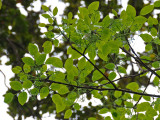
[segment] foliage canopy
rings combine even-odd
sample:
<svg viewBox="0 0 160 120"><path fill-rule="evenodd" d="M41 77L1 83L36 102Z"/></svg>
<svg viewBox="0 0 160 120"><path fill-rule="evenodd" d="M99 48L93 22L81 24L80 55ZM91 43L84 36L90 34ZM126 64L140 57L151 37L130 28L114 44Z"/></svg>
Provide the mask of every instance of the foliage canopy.
<svg viewBox="0 0 160 120"><path fill-rule="evenodd" d="M8 92L5 96L4 102L10 104L16 95L20 104L25 106L25 105L30 99L37 100L40 95L40 100L44 99L51 98L53 104L55 104L57 114L64 112L64 119L74 118L72 116L75 111L79 111L81 107L77 101L86 93L89 100L94 97L102 101L103 105L98 106L97 115L88 115L86 119L90 120L103 119L107 120L111 119L119 120L130 119L134 120L139 119L144 119L149 120L155 118L160 120L159 109L160 95L151 94L146 92L147 87L151 85L159 90L159 85L160 71L159 66L160 54L159 50L160 40L159 30L160 28L158 18L154 18L149 15L153 10L160 7L160 1L155 2L154 5L148 5L142 8L139 15L136 14L136 10L133 6L128 5L126 10L123 10L119 16L115 10L111 11L117 19L113 19L108 15L101 19L100 11L98 10L100 2L96 1L90 4L88 8L82 7L78 8L77 18L76 19L70 11L67 18L63 18L61 25L57 24L56 17L58 10L56 6L51 12L48 6L42 5L42 9L47 13L41 15L48 20L50 24L40 23L39 27L47 27L48 31L44 33L48 39L40 46L43 48L41 52L37 44L30 43L28 47L29 57L22 57L23 64L20 66L15 66L12 70L19 78L15 81L11 81L10 84L11 87L16 93ZM65 62L61 59L52 54L53 49L59 48L62 37L67 44L67 52L68 56ZM145 53L136 53L131 43L134 39L134 35L138 35L145 43ZM138 68L137 74L128 75L127 70L128 65L134 66ZM112 116L101 116L106 113L111 113ZM58 33L52 31L55 26L58 30ZM102 65L97 67L97 58ZM135 81L130 78L138 77ZM141 80L145 81L145 84L141 84ZM127 67L124 63L128 62Z"/></svg>

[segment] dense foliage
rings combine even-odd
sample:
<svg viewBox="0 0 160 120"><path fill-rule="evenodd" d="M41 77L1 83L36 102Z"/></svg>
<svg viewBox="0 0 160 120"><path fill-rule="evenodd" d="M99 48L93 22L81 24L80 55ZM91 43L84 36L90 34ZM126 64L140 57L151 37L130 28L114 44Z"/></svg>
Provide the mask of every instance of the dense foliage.
<svg viewBox="0 0 160 120"><path fill-rule="evenodd" d="M104 120L114 119L118 120L123 119L147 119L149 120L154 118L159 119L159 108L160 96L152 94L146 92L147 87L150 85L159 89L159 80L160 76L159 65L159 22L158 18L153 18L150 14L154 9L158 9L160 6L160 1L155 2L153 5L147 5L141 9L139 14L137 15L134 7L130 5L127 6L127 9L122 11L119 16L113 8L112 12L114 15L115 19L110 18L108 14L102 20L99 9L99 2L97 1L90 4L88 8L82 7L78 8L77 18L76 19L70 11L67 18L63 17L62 24L58 25L56 19L58 10L56 6L51 12L48 7L42 4L42 9L47 12L41 15L48 20L49 24L40 23L39 27L47 27L48 31L44 33L48 39L41 45L41 51L38 44L30 43L28 49L30 56L24 57L22 59L23 63L13 68L12 71L17 75L17 79L10 82L12 90L7 92L5 96L5 102L16 106L20 104L22 108L28 108L34 105L36 101L40 101L41 106L38 109L42 110L42 114L47 112L52 113L56 108L57 117L62 119L75 118L79 118L76 113L77 113L83 109L90 109L88 108L83 108L78 104L78 100L86 93L88 99L96 98L101 100L102 104L95 107L91 106L91 114L85 114L85 119L93 120L100 119L106 119ZM134 39L134 35L138 35L145 42L145 53L136 53L131 44ZM63 56L63 59L58 57L54 53L54 49L61 48L61 42L66 42L65 46L68 56ZM41 114L28 109L28 117L31 114L41 120ZM136 66L137 70L128 74L127 69L128 66ZM13 103L12 99L18 99L18 103ZM107 116L105 113L111 113L111 116ZM82 111L79 115L83 115ZM47 110L41 108L48 108Z"/></svg>

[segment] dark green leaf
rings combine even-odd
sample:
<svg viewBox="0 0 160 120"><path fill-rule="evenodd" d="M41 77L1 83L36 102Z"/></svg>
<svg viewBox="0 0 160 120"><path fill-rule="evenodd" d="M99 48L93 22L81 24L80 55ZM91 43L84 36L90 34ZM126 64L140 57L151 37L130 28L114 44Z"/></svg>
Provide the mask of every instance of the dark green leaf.
<svg viewBox="0 0 160 120"><path fill-rule="evenodd" d="M38 95L39 91L39 89L38 88L34 88L30 90L30 93L33 95Z"/></svg>
<svg viewBox="0 0 160 120"><path fill-rule="evenodd" d="M15 94L10 93L6 93L8 94L5 94L4 102L10 104L8 103L12 102L14 95Z"/></svg>

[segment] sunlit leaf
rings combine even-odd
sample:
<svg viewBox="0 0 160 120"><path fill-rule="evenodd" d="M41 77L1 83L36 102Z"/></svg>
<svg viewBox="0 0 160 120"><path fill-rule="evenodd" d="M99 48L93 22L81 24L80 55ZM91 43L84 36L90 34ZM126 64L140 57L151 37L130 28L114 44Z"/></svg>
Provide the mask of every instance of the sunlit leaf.
<svg viewBox="0 0 160 120"><path fill-rule="evenodd" d="M152 11L154 7L154 5L148 5L144 7L143 7L140 12L141 15L145 15L151 12L152 12Z"/></svg>
<svg viewBox="0 0 160 120"><path fill-rule="evenodd" d="M133 91L137 91L139 88L139 86L136 82L132 82L130 83L125 87L128 89L129 89Z"/></svg>
<svg viewBox="0 0 160 120"><path fill-rule="evenodd" d="M18 100L21 105L24 105L26 103L27 99L27 93L25 92L21 92L18 97Z"/></svg>
<svg viewBox="0 0 160 120"><path fill-rule="evenodd" d="M11 81L10 84L11 88L16 91L18 91L22 89L22 84L18 81Z"/></svg>
<svg viewBox="0 0 160 120"><path fill-rule="evenodd" d="M65 112L64 119L67 119L71 117L72 115L72 111L73 110L69 109Z"/></svg>

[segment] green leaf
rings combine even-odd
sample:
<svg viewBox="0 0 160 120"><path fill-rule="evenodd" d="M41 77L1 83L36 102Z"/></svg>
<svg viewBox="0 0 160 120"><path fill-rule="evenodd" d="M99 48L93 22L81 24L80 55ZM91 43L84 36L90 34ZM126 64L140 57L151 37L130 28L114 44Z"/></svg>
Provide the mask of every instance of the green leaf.
<svg viewBox="0 0 160 120"><path fill-rule="evenodd" d="M73 91L69 93L67 97L69 99L74 101L77 97L77 93Z"/></svg>
<svg viewBox="0 0 160 120"><path fill-rule="evenodd" d="M64 119L69 119L72 115L72 111L73 110L69 109L65 112Z"/></svg>
<svg viewBox="0 0 160 120"><path fill-rule="evenodd" d="M159 79L156 75L153 81L153 83L155 86L159 86Z"/></svg>
<svg viewBox="0 0 160 120"><path fill-rule="evenodd" d="M58 12L58 8L56 6L53 10L53 15L56 16Z"/></svg>
<svg viewBox="0 0 160 120"><path fill-rule="evenodd" d="M34 64L34 60L30 57L23 57L22 60L25 64L32 66L36 65Z"/></svg>
<svg viewBox="0 0 160 120"><path fill-rule="evenodd" d="M18 97L18 100L21 105L24 105L26 103L27 99L27 93L25 92L21 92Z"/></svg>
<svg viewBox="0 0 160 120"><path fill-rule="evenodd" d="M5 94L4 102L8 104L12 102L14 95L15 94L10 93L6 93L8 94Z"/></svg>
<svg viewBox="0 0 160 120"><path fill-rule="evenodd" d="M2 6L2 1L0 0L0 10Z"/></svg>
<svg viewBox="0 0 160 120"><path fill-rule="evenodd" d="M122 104L122 100L121 99L117 99L114 101L117 105L121 105Z"/></svg>
<svg viewBox="0 0 160 120"><path fill-rule="evenodd" d="M147 100L145 101L150 101L150 96L143 96L143 99Z"/></svg>
<svg viewBox="0 0 160 120"><path fill-rule="evenodd" d="M152 37L152 36L146 33L147 34L141 34L140 37L146 42L151 42L153 38Z"/></svg>
<svg viewBox="0 0 160 120"><path fill-rule="evenodd" d="M154 3L154 7L160 7L160 1L155 1Z"/></svg>
<svg viewBox="0 0 160 120"><path fill-rule="evenodd" d="M152 28L151 31L151 35L153 36L157 36L157 29L156 28Z"/></svg>
<svg viewBox="0 0 160 120"><path fill-rule="evenodd" d="M98 120L94 117L89 117L88 120Z"/></svg>
<svg viewBox="0 0 160 120"><path fill-rule="evenodd" d="M83 70L85 67L86 61L84 57L82 58L78 61L78 68L79 70Z"/></svg>
<svg viewBox="0 0 160 120"><path fill-rule="evenodd" d="M59 90L59 89L61 85L60 84L52 83L50 87L53 91L54 89L54 91Z"/></svg>
<svg viewBox="0 0 160 120"><path fill-rule="evenodd" d="M145 51L147 52L152 50L152 44L147 44L145 47Z"/></svg>
<svg viewBox="0 0 160 120"><path fill-rule="evenodd" d="M67 71L70 71L72 69L73 65L73 59L70 58L65 61L65 65L64 66Z"/></svg>
<svg viewBox="0 0 160 120"><path fill-rule="evenodd" d="M64 110L66 106L63 101L61 96L59 94L55 94L52 96L52 100L56 105L56 109L57 113L58 113Z"/></svg>
<svg viewBox="0 0 160 120"><path fill-rule="evenodd" d="M36 59L36 63L37 65L41 65L45 63L44 62L46 58L46 54L40 54Z"/></svg>
<svg viewBox="0 0 160 120"><path fill-rule="evenodd" d="M115 66L113 63L107 63L109 64L105 65L106 68L112 70L116 67Z"/></svg>
<svg viewBox="0 0 160 120"><path fill-rule="evenodd" d="M43 14L41 15L45 18L51 18L49 14Z"/></svg>
<svg viewBox="0 0 160 120"><path fill-rule="evenodd" d="M36 55L38 52L38 47L35 45L31 43L29 43L28 50L31 55Z"/></svg>
<svg viewBox="0 0 160 120"><path fill-rule="evenodd" d="M122 95L122 91L115 91L114 94L115 97L118 98Z"/></svg>
<svg viewBox="0 0 160 120"><path fill-rule="evenodd" d="M99 1L94 1L96 2L92 2L88 7L88 10L91 15L94 11L98 10L99 6Z"/></svg>
<svg viewBox="0 0 160 120"><path fill-rule="evenodd" d="M68 19L71 20L72 20L73 15L72 12L69 12L68 15Z"/></svg>
<svg viewBox="0 0 160 120"><path fill-rule="evenodd" d="M27 80L27 75L23 73L20 73L19 76L20 76L20 80L23 81Z"/></svg>
<svg viewBox="0 0 160 120"><path fill-rule="evenodd" d="M24 86L22 87L26 89L31 88L32 84L33 83L29 80L25 80L27 81L24 81L22 86Z"/></svg>
<svg viewBox="0 0 160 120"><path fill-rule="evenodd" d="M38 88L34 88L30 90L30 93L33 95L38 95L39 91L39 89Z"/></svg>
<svg viewBox="0 0 160 120"><path fill-rule="evenodd" d="M39 26L41 27L45 27L47 25L44 23L40 23ZM30 44L32 44L31 42Z"/></svg>
<svg viewBox="0 0 160 120"><path fill-rule="evenodd" d="M147 117L151 117L152 118L157 115L157 111L151 107L149 108L148 108L145 114Z"/></svg>
<svg viewBox="0 0 160 120"><path fill-rule="evenodd" d="M56 46L54 47L58 47L59 42L56 38L53 42L53 44Z"/></svg>
<svg viewBox="0 0 160 120"><path fill-rule="evenodd" d="M109 110L106 108L102 108L101 110L100 108L99 114L104 114L108 112Z"/></svg>
<svg viewBox="0 0 160 120"><path fill-rule="evenodd" d="M129 102L125 101L124 104L125 104L127 108L132 108L133 107L133 103L131 102Z"/></svg>
<svg viewBox="0 0 160 120"><path fill-rule="evenodd" d="M54 33L52 31L48 31L44 33L46 36L46 37L51 39L54 38Z"/></svg>
<svg viewBox="0 0 160 120"><path fill-rule="evenodd" d="M106 116L104 120L112 120L110 116L107 116L107 118Z"/></svg>
<svg viewBox="0 0 160 120"><path fill-rule="evenodd" d="M141 96L136 94L133 95L133 100L136 101L138 101Z"/></svg>
<svg viewBox="0 0 160 120"><path fill-rule="evenodd" d="M49 91L48 87L42 87L40 91L40 98L43 99L48 96L49 92Z"/></svg>
<svg viewBox="0 0 160 120"><path fill-rule="evenodd" d="M25 73L29 73L31 71L31 67L29 65L25 64L24 63L23 69Z"/></svg>
<svg viewBox="0 0 160 120"><path fill-rule="evenodd" d="M112 8L112 13L116 16L117 16L117 12L113 9Z"/></svg>
<svg viewBox="0 0 160 120"><path fill-rule="evenodd" d="M74 104L74 109L79 110L80 109L80 105L77 103Z"/></svg>
<svg viewBox="0 0 160 120"><path fill-rule="evenodd" d="M20 73L22 70L23 69L19 66L15 66L17 67L12 68L12 72L16 74Z"/></svg>
<svg viewBox="0 0 160 120"><path fill-rule="evenodd" d="M81 57L81 55L70 47L69 47L67 51L67 54L71 54L73 59L79 59L77 58Z"/></svg>
<svg viewBox="0 0 160 120"><path fill-rule="evenodd" d="M145 15L151 12L152 12L153 8L154 10L154 5L148 5L144 7L143 7L140 12L140 15Z"/></svg>
<svg viewBox="0 0 160 120"><path fill-rule="evenodd" d="M47 6L43 5L41 6L44 11L49 11L49 8Z"/></svg>
<svg viewBox="0 0 160 120"><path fill-rule="evenodd" d="M148 23L151 27L153 24L156 25L158 24L158 20L156 18L152 18L150 15L148 19Z"/></svg>
<svg viewBox="0 0 160 120"><path fill-rule="evenodd" d="M134 7L130 5L128 5L126 11L127 15L132 17L133 19L136 15L136 11Z"/></svg>
<svg viewBox="0 0 160 120"><path fill-rule="evenodd" d="M112 80L115 78L116 78L116 73L115 72L111 72L108 77L111 81Z"/></svg>
<svg viewBox="0 0 160 120"><path fill-rule="evenodd" d="M142 112L147 111L148 108L150 108L150 103L148 102L143 102L139 104L138 103L136 111L138 112Z"/></svg>
<svg viewBox="0 0 160 120"><path fill-rule="evenodd" d="M137 91L139 88L139 86L136 82L132 82L130 83L125 87L128 89L129 89L133 91Z"/></svg>
<svg viewBox="0 0 160 120"><path fill-rule="evenodd" d="M42 73L47 71L47 65L46 64L42 66L40 70Z"/></svg>
<svg viewBox="0 0 160 120"><path fill-rule="evenodd" d="M92 81L94 81L98 80L103 77L103 74L102 74L97 70L96 69L93 73L92 77ZM101 72L104 73L105 70L104 69L100 69Z"/></svg>
<svg viewBox="0 0 160 120"><path fill-rule="evenodd" d="M58 93L61 95L63 95L69 92L68 88L64 85L60 85L62 86L58 89Z"/></svg>
<svg viewBox="0 0 160 120"><path fill-rule="evenodd" d="M63 67L63 63L62 62L59 58L55 57L51 57L46 60L46 64L51 64L56 67L62 68Z"/></svg>
<svg viewBox="0 0 160 120"><path fill-rule="evenodd" d="M126 69L124 67L120 66L118 66L118 71L121 73L126 73Z"/></svg>
<svg viewBox="0 0 160 120"><path fill-rule="evenodd" d="M48 41L44 42L44 43L42 47L44 48L44 52L47 54L51 52L52 48L52 42Z"/></svg>
<svg viewBox="0 0 160 120"><path fill-rule="evenodd" d="M16 91L18 91L22 89L22 84L18 81L11 81L10 84L11 88Z"/></svg>

